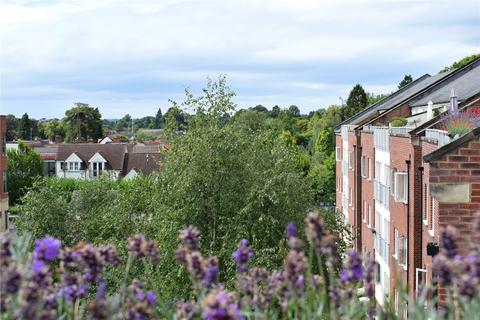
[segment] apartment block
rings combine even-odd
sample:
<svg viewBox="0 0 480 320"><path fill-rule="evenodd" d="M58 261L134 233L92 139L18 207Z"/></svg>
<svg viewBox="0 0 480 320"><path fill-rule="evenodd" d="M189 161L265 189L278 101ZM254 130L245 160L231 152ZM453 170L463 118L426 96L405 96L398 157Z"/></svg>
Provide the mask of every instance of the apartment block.
<svg viewBox="0 0 480 320"><path fill-rule="evenodd" d="M462 247L467 248L473 234L473 222L475 214L480 211L480 129L475 127L468 133L461 136L453 136L446 131L444 124L446 117L454 111L460 113L480 107L480 58L459 69L434 75L426 74L347 120L335 129L336 155L336 211L351 227L354 248L376 261L376 299L381 304L385 303L385 296L389 297L398 312L402 309L398 304L400 292L406 287L410 296L413 300L424 285L433 283L432 258L439 250L439 231L447 225L455 226L461 235ZM393 127L391 121L399 117L405 119L407 124L401 127Z"/></svg>

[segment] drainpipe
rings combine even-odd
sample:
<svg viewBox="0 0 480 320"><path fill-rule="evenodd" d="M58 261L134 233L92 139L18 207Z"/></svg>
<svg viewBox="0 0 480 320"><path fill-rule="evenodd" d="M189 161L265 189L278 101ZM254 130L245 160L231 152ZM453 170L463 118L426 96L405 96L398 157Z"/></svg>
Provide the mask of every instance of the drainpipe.
<svg viewBox="0 0 480 320"><path fill-rule="evenodd" d="M410 272L409 274L410 268L409 269L410 263L410 252L409 250L411 241L410 236L410 169L411 161L409 158L407 161L406 159L407 169L407 189L408 191L406 197L407 195L407 271L407 278L406 284L408 289L409 287L409 282Z"/></svg>
<svg viewBox="0 0 480 320"><path fill-rule="evenodd" d="M420 173L420 194L421 204L420 208L421 224L420 222L421 228L420 247L420 264L423 269L423 231L424 233L423 226L424 226L423 221L424 212L423 211L423 197L424 199L423 190L423 182L424 166L419 166L418 169Z"/></svg>

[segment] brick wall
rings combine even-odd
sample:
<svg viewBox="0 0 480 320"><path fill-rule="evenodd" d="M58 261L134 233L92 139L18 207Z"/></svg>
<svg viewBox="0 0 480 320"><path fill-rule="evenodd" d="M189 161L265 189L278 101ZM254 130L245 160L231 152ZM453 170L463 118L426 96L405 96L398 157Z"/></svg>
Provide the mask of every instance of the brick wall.
<svg viewBox="0 0 480 320"><path fill-rule="evenodd" d="M375 209L375 205L373 188L375 161L375 157L373 135L372 133L362 132L360 139L361 152L360 157L365 157L366 173L363 177L360 171L361 191L361 199L359 207L361 218L358 224L361 230L361 243L360 248L364 254L373 258L374 258L374 239L372 231L374 227ZM368 214L368 208L370 208L370 217ZM370 167L368 161L370 158Z"/></svg>
<svg viewBox="0 0 480 320"><path fill-rule="evenodd" d="M447 226L452 225L456 227L458 231L459 241L459 247L462 254L466 254L470 247L472 236L474 215L480 210L480 139L478 135L476 138L453 151L432 162L430 165L429 179L430 187L447 183L451 183L455 185L462 185L468 189L467 193L458 194L458 201L451 199L447 202L441 198L437 198L438 202L438 213L434 218L435 239L438 239L438 231Z"/></svg>

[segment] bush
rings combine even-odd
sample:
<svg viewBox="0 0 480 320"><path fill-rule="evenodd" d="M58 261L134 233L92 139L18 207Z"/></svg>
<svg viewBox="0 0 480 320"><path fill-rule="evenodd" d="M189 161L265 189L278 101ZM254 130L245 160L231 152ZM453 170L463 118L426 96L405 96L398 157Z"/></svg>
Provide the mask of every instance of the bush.
<svg viewBox="0 0 480 320"><path fill-rule="evenodd" d="M403 127L407 125L408 123L407 119L403 118L393 118L390 122L390 126L395 127Z"/></svg>

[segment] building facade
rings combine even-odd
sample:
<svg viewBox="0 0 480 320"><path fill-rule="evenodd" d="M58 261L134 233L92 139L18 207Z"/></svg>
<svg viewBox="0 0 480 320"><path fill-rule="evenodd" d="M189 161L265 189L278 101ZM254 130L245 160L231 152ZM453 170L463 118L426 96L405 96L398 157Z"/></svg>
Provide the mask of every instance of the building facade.
<svg viewBox="0 0 480 320"><path fill-rule="evenodd" d="M439 231L449 224L459 229L466 244L472 235L474 215L480 208L480 129L475 129L461 137L451 137L442 124L453 105L458 107L461 112L480 107L480 58L460 69L431 76L427 74L345 121L335 130L336 154L336 211L351 227L354 248L376 261L376 299L382 305L387 295L393 303L397 312L402 313L406 309L398 305L399 297L404 288L408 288L409 295L413 300L425 284L433 284L432 257L438 250ZM391 127L391 121L399 117L408 121L405 127Z"/></svg>

